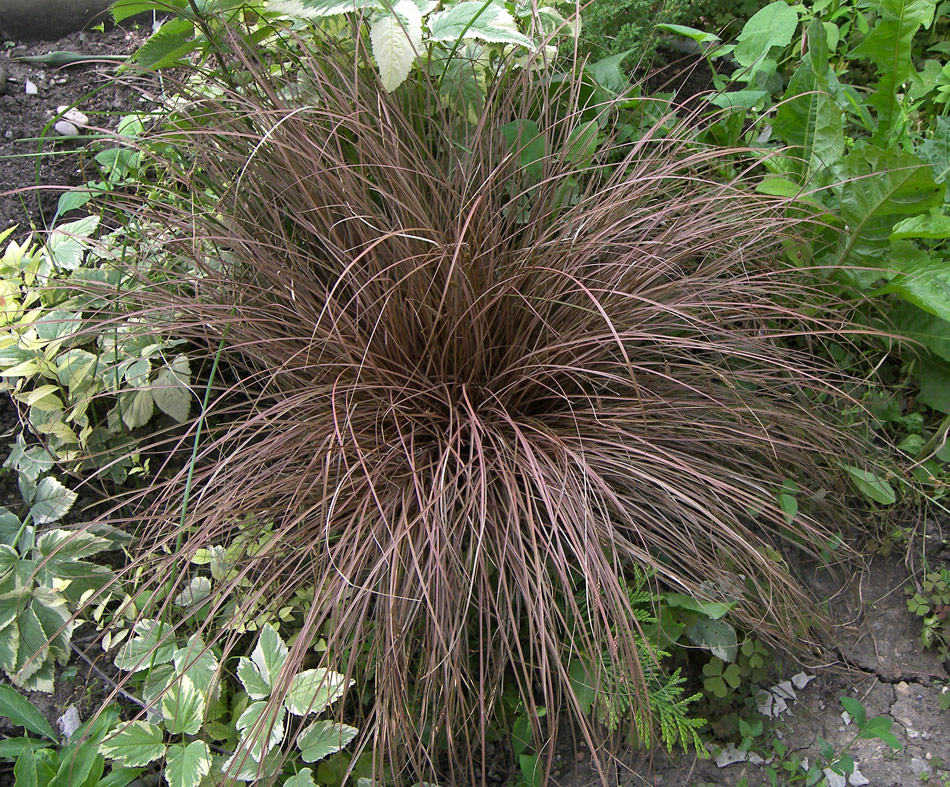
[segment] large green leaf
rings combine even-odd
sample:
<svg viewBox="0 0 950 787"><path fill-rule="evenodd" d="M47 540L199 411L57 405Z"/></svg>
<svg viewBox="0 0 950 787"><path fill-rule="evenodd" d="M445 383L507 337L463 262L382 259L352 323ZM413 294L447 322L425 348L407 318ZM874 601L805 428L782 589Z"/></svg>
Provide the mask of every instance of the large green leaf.
<svg viewBox="0 0 950 787"><path fill-rule="evenodd" d="M773 47L786 47L792 40L798 25L798 15L796 10L783 0L778 0L761 9L752 16L744 26L738 37L738 42L733 51L733 55L739 64L746 67L751 67L761 63Z"/></svg>
<svg viewBox="0 0 950 787"><path fill-rule="evenodd" d="M926 358L921 361L919 368L920 391L917 397L917 401L945 414L950 414L950 365L935 358Z"/></svg>
<svg viewBox="0 0 950 787"><path fill-rule="evenodd" d="M190 368L187 356L179 355L170 363L157 372L152 393L155 405L166 414L179 423L186 421L190 411L193 394L189 386L190 380Z"/></svg>
<svg viewBox="0 0 950 787"><path fill-rule="evenodd" d="M914 341L918 342L945 361L950 362L950 322L924 311L909 303L899 303L890 311L890 319L900 334Z"/></svg>
<svg viewBox="0 0 950 787"><path fill-rule="evenodd" d="M271 685L262 675L260 670L251 659L244 657L240 657L238 662L237 675L244 687L248 695L252 699L263 699L269 696L271 692Z"/></svg>
<svg viewBox="0 0 950 787"><path fill-rule="evenodd" d="M126 671L136 671L146 669L154 665L164 664L172 661L176 652L174 632L172 627L160 621L146 619L136 623L133 628L133 636L120 647L114 659L115 666Z"/></svg>
<svg viewBox="0 0 950 787"><path fill-rule="evenodd" d="M895 224L904 216L926 212L932 207L943 204L944 186L936 183L929 166L917 157L894 148L885 150L868 143L858 143L835 170L839 181L835 187L841 215L849 228L839 250L838 264L853 263L883 267L889 265L890 236Z"/></svg>
<svg viewBox="0 0 950 787"><path fill-rule="evenodd" d="M44 532L37 541L37 550L44 558L52 555L53 561L60 560L78 560L101 552L109 548L110 544L108 540L83 531L70 531L58 529Z"/></svg>
<svg viewBox="0 0 950 787"><path fill-rule="evenodd" d="M304 19L316 19L368 9L384 8L384 3L379 0L268 0L268 10L289 16Z"/></svg>
<svg viewBox="0 0 950 787"><path fill-rule="evenodd" d="M808 52L789 82L783 101L777 111L772 131L786 144L800 148L804 165L799 173L801 183L810 182L811 173L833 166L840 161L844 148L844 128L843 113L834 99L838 86L837 78L830 66L825 30L817 18L809 25L807 33Z"/></svg>
<svg viewBox="0 0 950 787"><path fill-rule="evenodd" d="M735 629L729 624L724 621L701 618L687 627L685 633L694 644L709 651L715 656L725 662L733 662L736 658L738 647Z"/></svg>
<svg viewBox="0 0 950 787"><path fill-rule="evenodd" d="M902 264L900 273L893 278L889 284L879 290L879 294L897 294L903 299L923 310L945 320L950 320L950 260L939 257L925 256L909 264Z"/></svg>
<svg viewBox="0 0 950 787"><path fill-rule="evenodd" d="M286 660L288 652L285 644L276 631L270 624L265 624L261 629L258 641L251 657L265 681L272 686L281 668Z"/></svg>
<svg viewBox="0 0 950 787"><path fill-rule="evenodd" d="M916 152L925 161L931 165L935 180L939 183L943 183L950 174L950 117L940 116L935 119L931 132L931 136L919 146Z"/></svg>
<svg viewBox="0 0 950 787"><path fill-rule="evenodd" d="M350 726L321 719L302 731L297 740L297 745L301 752L301 759L305 762L310 763L315 762L340 750L350 742L358 733L358 729Z"/></svg>
<svg viewBox="0 0 950 787"><path fill-rule="evenodd" d="M162 757L165 753L162 730L157 726L145 721L133 721L119 727L117 731L101 743L99 749L101 754L124 765L132 767L144 766Z"/></svg>
<svg viewBox="0 0 950 787"><path fill-rule="evenodd" d="M239 717L236 723L236 728L242 735L241 748L249 751L253 759L257 762L274 747L280 744L283 739L285 730L285 708L281 705L276 705L268 701L258 701L250 704Z"/></svg>
<svg viewBox="0 0 950 787"><path fill-rule="evenodd" d="M842 465L843 469L848 473L856 488L867 498L884 505L891 505L896 502L896 494L893 488L888 482L869 470L849 465Z"/></svg>
<svg viewBox="0 0 950 787"><path fill-rule="evenodd" d="M517 155L520 164L532 178L538 178L541 173L546 152L546 141L537 124L530 120L521 120L504 124L500 129L513 153Z"/></svg>
<svg viewBox="0 0 950 787"><path fill-rule="evenodd" d="M140 69L153 70L172 66L196 49L196 45L194 24L189 20L179 17L165 22L134 54L135 65Z"/></svg>
<svg viewBox="0 0 950 787"><path fill-rule="evenodd" d="M0 716L6 717L12 724L23 727L28 731L45 737L54 742L59 740L48 722L33 704L10 686L0 685Z"/></svg>

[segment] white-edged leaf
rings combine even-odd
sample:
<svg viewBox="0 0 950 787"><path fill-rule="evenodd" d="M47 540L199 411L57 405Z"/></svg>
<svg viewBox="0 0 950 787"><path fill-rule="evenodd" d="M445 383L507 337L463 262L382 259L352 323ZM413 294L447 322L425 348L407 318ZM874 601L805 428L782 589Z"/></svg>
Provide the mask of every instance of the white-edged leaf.
<svg viewBox="0 0 950 787"><path fill-rule="evenodd" d="M187 675L183 675L172 683L162 697L161 704L162 715L166 721L166 730L173 735L182 734L195 735L200 729L204 714L205 698Z"/></svg>
<svg viewBox="0 0 950 787"><path fill-rule="evenodd" d="M267 10L296 18L313 20L366 9L383 8L383 3L379 0L268 0Z"/></svg>
<svg viewBox="0 0 950 787"><path fill-rule="evenodd" d="M263 678L259 669L251 659L244 657L240 657L237 669L237 675L249 697L254 700L263 699L269 696L271 691L271 684Z"/></svg>
<svg viewBox="0 0 950 787"><path fill-rule="evenodd" d="M211 581L206 577L194 577L185 589L174 598L174 603L178 606L184 608L188 608L201 603L211 594Z"/></svg>
<svg viewBox="0 0 950 787"><path fill-rule="evenodd" d="M431 40L453 44L461 40L478 40L493 43L508 43L521 45L531 49L535 48L534 43L528 38L519 32L514 19L503 5L493 2L480 2L476 0L465 0L446 10L433 14L428 20Z"/></svg>
<svg viewBox="0 0 950 787"><path fill-rule="evenodd" d="M191 637L185 647L178 649L173 657L176 670L179 674L187 675L192 681L196 688L207 696L211 688L217 684L216 680L219 663L214 653L208 649L202 639L196 634Z"/></svg>
<svg viewBox="0 0 950 787"><path fill-rule="evenodd" d="M412 0L400 0L393 7L391 12L383 14L373 22L370 32L373 53L384 89L390 93L405 81L418 55L422 50L422 18L419 8Z"/></svg>
<svg viewBox="0 0 950 787"><path fill-rule="evenodd" d="M37 542L37 549L44 558L56 552L52 560L78 560L98 553L110 547L109 541L85 531L70 531L58 529L42 533Z"/></svg>
<svg viewBox="0 0 950 787"><path fill-rule="evenodd" d="M79 268L82 264L86 250L90 243L90 239L95 233L99 223L99 216L91 216L61 225L51 232L46 243L46 251L52 261L61 268L72 270Z"/></svg>
<svg viewBox="0 0 950 787"><path fill-rule="evenodd" d="M115 666L126 671L136 671L172 661L176 650L173 627L159 621L146 619L136 623L133 628L133 637L121 646L114 659Z"/></svg>
<svg viewBox="0 0 950 787"><path fill-rule="evenodd" d="M134 429L145 425L151 418L154 411L154 398L151 390L145 389L134 391L127 391L120 394L119 403L122 421L128 429Z"/></svg>
<svg viewBox="0 0 950 787"><path fill-rule="evenodd" d="M287 657L287 647L274 628L269 624L265 624L261 629L258 642L251 656L252 660L258 668L263 678L271 687L280 669L283 665Z"/></svg>
<svg viewBox="0 0 950 787"><path fill-rule="evenodd" d="M298 715L305 715L311 713L320 713L328 706L339 699L348 685L344 675L322 668L304 671L294 676L288 693L284 700L285 707L292 713ZM352 685L353 681L348 684Z"/></svg>
<svg viewBox="0 0 950 787"><path fill-rule="evenodd" d="M190 368L187 356L179 355L169 364L157 372L152 390L152 394L155 405L163 412L179 423L186 421L189 415L193 396L190 387Z"/></svg>
<svg viewBox="0 0 950 787"><path fill-rule="evenodd" d="M274 747L280 744L283 739L285 730L284 722L286 714L283 706L273 704L267 701L258 701L250 704L236 721L236 728L242 735L242 743L240 748L249 751L255 762L260 762L261 758Z"/></svg>
<svg viewBox="0 0 950 787"><path fill-rule="evenodd" d="M313 779L312 771L308 768L304 768L288 779L284 781L282 787L317 787Z"/></svg>
<svg viewBox="0 0 950 787"><path fill-rule="evenodd" d="M33 521L38 525L46 525L60 520L71 509L77 498L77 493L68 489L54 477L48 476L39 481L30 511Z"/></svg>
<svg viewBox="0 0 950 787"><path fill-rule="evenodd" d="M166 764L164 775L170 787L197 787L201 780L210 773L211 765L211 755L207 744L203 741L195 741L185 746L177 744L169 746L166 758Z"/></svg>
<svg viewBox="0 0 950 787"><path fill-rule="evenodd" d="M347 725L325 720L320 720L304 729L298 737L297 745L301 752L301 759L305 762L310 763L315 762L340 750L348 744L358 733L358 729Z"/></svg>
<svg viewBox="0 0 950 787"><path fill-rule="evenodd" d="M128 767L143 767L165 755L162 730L156 725L143 721L133 721L122 726L99 746L99 753L108 758Z"/></svg>

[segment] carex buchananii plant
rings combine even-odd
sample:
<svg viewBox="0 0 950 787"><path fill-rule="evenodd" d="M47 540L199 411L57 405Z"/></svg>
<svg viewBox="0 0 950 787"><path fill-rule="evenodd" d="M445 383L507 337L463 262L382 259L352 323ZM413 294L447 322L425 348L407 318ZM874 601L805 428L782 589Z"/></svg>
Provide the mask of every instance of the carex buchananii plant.
<svg viewBox="0 0 950 787"><path fill-rule="evenodd" d="M676 591L736 602L734 616L774 643L805 642L821 617L781 556L786 549L816 555L843 520L834 509L837 461L860 448L830 417L842 380L808 348L846 330L847 305L830 299L807 273L779 262L808 217L722 173L734 170L741 154L694 145L689 125L666 118L622 144L612 133L621 102L595 102L578 79L553 80L543 71L514 68L498 79L477 116L449 107L433 78L417 75L389 96L359 58L319 42L291 77L243 53L244 85L185 103L173 137L192 195L142 206L142 221L166 228L167 251L192 273L155 284L147 266L128 262L144 286L122 297L159 329L187 339L212 376L207 401L181 444L184 454L202 426L194 462L175 465L141 497L140 562L177 592L190 578L181 569L198 549L229 542L252 520L271 534L237 562L241 608L280 603L299 589L313 589L313 602L283 670L287 680L322 637L327 665L355 679L347 711L362 712L364 743L395 768L408 762L417 776L474 784L501 692L514 688L546 737L566 714L592 737L567 671L573 659L626 676L635 706L645 708L644 655L624 580L646 567L655 581ZM787 477L815 498L810 512L789 521L773 500Z"/></svg>

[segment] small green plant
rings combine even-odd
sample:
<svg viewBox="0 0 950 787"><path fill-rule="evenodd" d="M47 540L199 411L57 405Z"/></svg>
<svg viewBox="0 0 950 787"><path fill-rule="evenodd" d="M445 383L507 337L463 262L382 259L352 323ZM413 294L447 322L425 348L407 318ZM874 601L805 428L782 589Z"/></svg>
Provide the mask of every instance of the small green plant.
<svg viewBox="0 0 950 787"><path fill-rule="evenodd" d="M920 581L920 589L910 584L904 588L909 597L907 603L908 610L921 618L922 627L921 642L924 647L936 650L943 660L950 659L950 569L942 568L938 570L927 571Z"/></svg>

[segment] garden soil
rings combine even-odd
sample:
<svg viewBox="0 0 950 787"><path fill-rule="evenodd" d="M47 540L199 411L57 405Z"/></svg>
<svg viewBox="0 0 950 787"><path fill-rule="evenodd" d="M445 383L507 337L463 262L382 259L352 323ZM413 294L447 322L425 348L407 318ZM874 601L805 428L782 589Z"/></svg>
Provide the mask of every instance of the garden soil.
<svg viewBox="0 0 950 787"><path fill-rule="evenodd" d="M861 700L870 716L886 715L903 749L894 754L879 741L857 740L849 750L859 771L847 781L829 781L831 785L898 787L950 783L950 711L939 710L938 695L950 680L949 666L921 647L919 619L907 610L905 588L919 578L924 557L931 568L950 565L947 528L930 521L928 534L905 553L876 556L864 570L855 574L845 593L838 594L825 578L815 575L812 585L825 597L838 623L828 666L805 673L816 676L787 700L788 709L779 717L778 728L788 749L815 760L822 738L841 751L855 737L856 729L842 714L839 698L845 695ZM115 63L97 62L54 69L16 58L68 50L89 55L130 53L143 39L142 32L117 29L104 33L77 33L55 42L25 46L12 41L0 48L0 231L16 225L15 238L48 228L63 189L82 183L83 150L94 129L114 130L120 117L139 106L143 98L127 84L114 81ZM666 787L736 787L744 778L750 787L767 783L762 766L743 761L720 768L713 759L678 753L619 751L597 753L607 765L610 787L654 785ZM30 695L53 724L71 705L86 719L104 690L81 661L59 682L56 695ZM591 763L593 755L585 746L566 743L557 749L553 787L594 787L602 783ZM51 124L58 107L74 105L89 117L92 128L77 138L57 137ZM0 443L6 445L18 428L16 410L4 395L0 401ZM0 504L17 505L16 481L10 474L0 476ZM499 767L487 777L493 784L514 783ZM0 765L0 787L12 783L12 775ZM17 734L8 722L0 721L0 735Z"/></svg>

